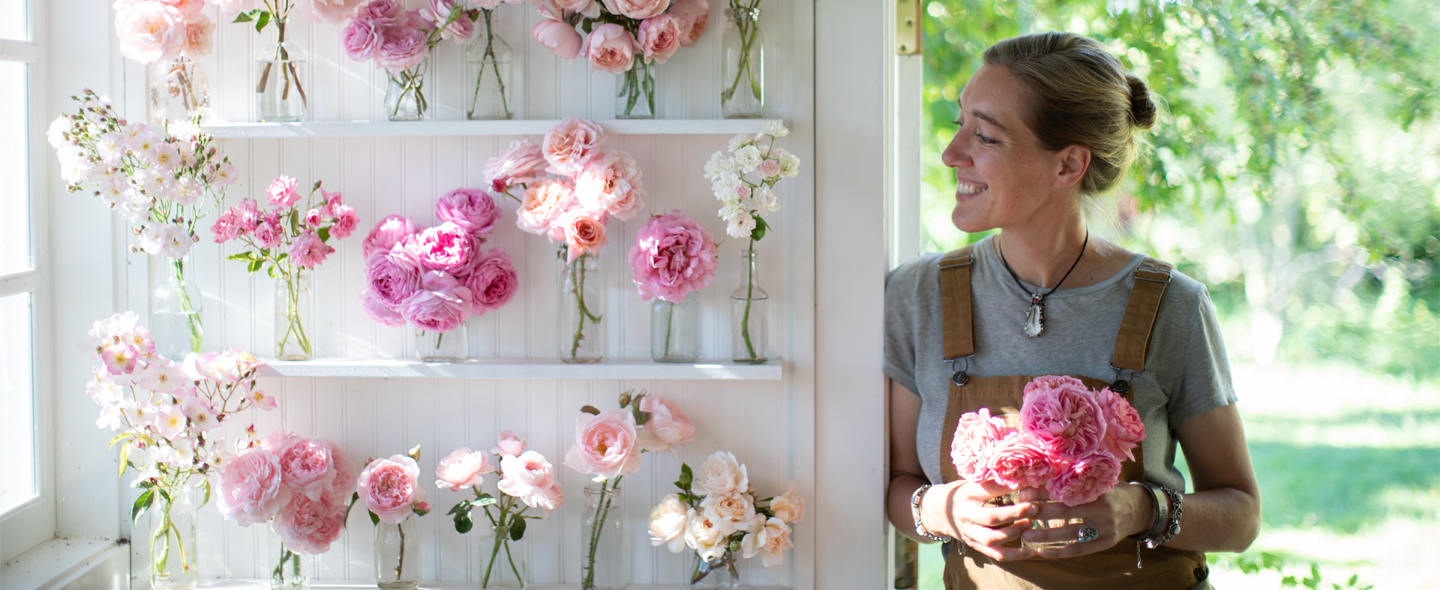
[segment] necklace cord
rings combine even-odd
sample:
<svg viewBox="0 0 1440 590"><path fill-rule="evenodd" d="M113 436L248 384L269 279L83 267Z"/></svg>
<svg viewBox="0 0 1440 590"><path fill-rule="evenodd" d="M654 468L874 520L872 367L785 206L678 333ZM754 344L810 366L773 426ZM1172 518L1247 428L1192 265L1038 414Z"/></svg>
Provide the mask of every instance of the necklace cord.
<svg viewBox="0 0 1440 590"><path fill-rule="evenodd" d="M1060 281L1048 291L1041 293L1037 291L1032 297L1032 304L1036 304L1059 288L1078 265L1088 247L1088 241L1089 233L1087 228L1085 237L1080 254L1075 260ZM1002 263L1009 274L1023 292L1027 291L1022 282L1008 264L1001 249L997 239L997 251L1002 259Z"/></svg>

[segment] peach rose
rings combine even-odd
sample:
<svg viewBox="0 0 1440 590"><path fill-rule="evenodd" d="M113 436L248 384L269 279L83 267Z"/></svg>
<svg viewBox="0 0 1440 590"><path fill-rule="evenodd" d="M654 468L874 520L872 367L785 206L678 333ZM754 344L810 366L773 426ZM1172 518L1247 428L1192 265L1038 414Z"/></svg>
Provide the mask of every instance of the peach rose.
<svg viewBox="0 0 1440 590"><path fill-rule="evenodd" d="M805 509L804 501L799 494L796 480L790 480L782 494L773 498L769 504L776 517L788 523L798 522L803 520Z"/></svg>
<svg viewBox="0 0 1440 590"><path fill-rule="evenodd" d="M598 152L605 139L602 128L594 122L582 119L566 118L549 131L542 142L542 154L550 166L550 171L563 176L574 176L582 170L586 162Z"/></svg>
<svg viewBox="0 0 1440 590"><path fill-rule="evenodd" d="M706 29L710 15L710 8L707 0L681 0L674 4L668 13L680 19L680 35L679 42L681 46L687 47L693 46Z"/></svg>
<svg viewBox="0 0 1440 590"><path fill-rule="evenodd" d="M688 417L675 402L658 395L651 394L642 397L639 406L640 411L650 413L650 419L642 426L639 434L641 447L648 451L667 452L678 446L689 442L695 438L695 428Z"/></svg>
<svg viewBox="0 0 1440 590"><path fill-rule="evenodd" d="M159 2L135 2L116 6L115 25L122 55L147 65L162 59L173 59L182 48L185 34L185 16L178 8Z"/></svg>
<svg viewBox="0 0 1440 590"><path fill-rule="evenodd" d="M214 24L205 14L193 14L186 18L182 35L182 47L181 51L183 55L192 59L197 59L211 53Z"/></svg>
<svg viewBox="0 0 1440 590"><path fill-rule="evenodd" d="M583 39L573 26L561 21L548 19L543 19L532 28L532 36L541 44L561 58L572 62L580 55L583 44Z"/></svg>
<svg viewBox="0 0 1440 590"><path fill-rule="evenodd" d="M454 492L470 487L480 487L483 483L483 475L494 471L494 466L490 465L487 454L462 447L454 451L438 462L436 469L436 488L447 488Z"/></svg>
<svg viewBox="0 0 1440 590"><path fill-rule="evenodd" d="M594 474L609 480L638 471L641 463L641 450L637 445L638 440L633 414L625 409L602 412L597 415L582 413L576 424L576 441L566 456L565 465L585 474Z"/></svg>
<svg viewBox="0 0 1440 590"><path fill-rule="evenodd" d="M638 42L646 59L663 64L679 49L682 32L681 28L682 22L678 17L667 14L660 14L643 21L639 27Z"/></svg>
<svg viewBox="0 0 1440 590"><path fill-rule="evenodd" d="M517 215L516 225L522 230L539 235L547 235L555 223L574 203L574 190L567 182L546 178L541 178L527 187Z"/></svg>
<svg viewBox="0 0 1440 590"><path fill-rule="evenodd" d="M635 209L643 206L643 199L646 195L641 182L641 171L633 159L625 151L615 150L594 156L586 161L576 180L576 198L581 207L593 212L602 211L609 213L613 210L632 216Z"/></svg>
<svg viewBox="0 0 1440 590"><path fill-rule="evenodd" d="M580 208L573 208L561 216L556 222L556 226L564 232L564 240L567 246L567 262L573 262L583 254L596 253L606 244L606 230L605 225L608 215L602 211L598 215Z"/></svg>
<svg viewBox="0 0 1440 590"><path fill-rule="evenodd" d="M622 74L632 67L635 53L640 49L630 32L619 24L607 23L595 27L586 39L582 52L589 61L591 71L600 71L612 74Z"/></svg>
<svg viewBox="0 0 1440 590"><path fill-rule="evenodd" d="M669 7L669 0L603 0L605 7L610 13L623 15L637 20L646 19L662 13Z"/></svg>
<svg viewBox="0 0 1440 590"><path fill-rule="evenodd" d="M740 524L748 522L756 515L752 499L748 494L740 493L729 493L718 495L709 495L700 503L699 507L704 517L711 520L719 533L724 536L728 536L738 530Z"/></svg>

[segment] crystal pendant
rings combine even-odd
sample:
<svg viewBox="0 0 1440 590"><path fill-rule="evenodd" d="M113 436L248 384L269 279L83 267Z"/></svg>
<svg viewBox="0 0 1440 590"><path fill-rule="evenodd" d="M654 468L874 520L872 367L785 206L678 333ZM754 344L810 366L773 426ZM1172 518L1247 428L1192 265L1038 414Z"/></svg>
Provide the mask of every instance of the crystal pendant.
<svg viewBox="0 0 1440 590"><path fill-rule="evenodd" d="M1025 332L1028 337L1038 337L1043 330L1042 317L1043 308L1039 300L1037 299L1032 301L1027 314L1025 325Z"/></svg>

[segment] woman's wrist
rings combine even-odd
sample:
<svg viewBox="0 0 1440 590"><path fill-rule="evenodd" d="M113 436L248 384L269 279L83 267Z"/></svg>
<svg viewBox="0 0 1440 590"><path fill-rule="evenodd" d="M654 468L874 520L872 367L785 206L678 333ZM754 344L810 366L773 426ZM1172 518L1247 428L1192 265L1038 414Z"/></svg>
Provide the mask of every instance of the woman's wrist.
<svg viewBox="0 0 1440 590"><path fill-rule="evenodd" d="M1116 488L1122 491L1125 504L1130 508L1124 512L1130 515L1128 522L1120 521L1121 528L1118 532L1127 537L1143 536L1151 532L1155 525L1158 516L1157 507L1150 491L1146 486L1135 482L1131 482Z"/></svg>
<svg viewBox="0 0 1440 590"><path fill-rule="evenodd" d="M918 514L917 525L937 536L943 537L956 538L955 532L945 519L937 518L936 514L945 514L944 507L954 483L932 484L921 498Z"/></svg>

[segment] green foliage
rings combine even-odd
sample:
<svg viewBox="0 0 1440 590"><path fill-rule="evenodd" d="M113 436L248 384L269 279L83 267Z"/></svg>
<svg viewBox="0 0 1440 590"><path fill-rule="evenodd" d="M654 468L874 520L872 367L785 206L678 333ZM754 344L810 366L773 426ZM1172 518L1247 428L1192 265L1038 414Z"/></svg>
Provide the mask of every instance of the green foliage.
<svg viewBox="0 0 1440 590"><path fill-rule="evenodd" d="M1325 586L1318 563L1310 562L1306 576L1300 577L1293 575L1285 575L1281 582L1282 588L1304 587L1313 590L1373 590L1373 585L1360 583L1357 575L1352 575L1343 583L1332 582ZM1285 560L1276 554L1269 552L1261 552L1257 555L1246 554L1225 558L1247 575L1252 575L1268 569L1284 575Z"/></svg>

